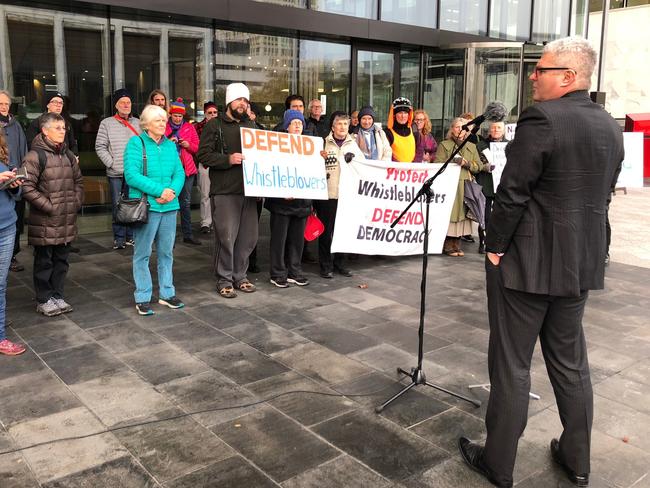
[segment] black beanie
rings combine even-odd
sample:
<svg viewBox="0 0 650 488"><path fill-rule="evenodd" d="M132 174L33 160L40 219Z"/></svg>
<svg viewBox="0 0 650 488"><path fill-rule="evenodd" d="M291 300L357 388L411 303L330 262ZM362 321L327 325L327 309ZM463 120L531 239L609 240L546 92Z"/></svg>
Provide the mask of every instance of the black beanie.
<svg viewBox="0 0 650 488"><path fill-rule="evenodd" d="M58 92L48 92L45 99L45 104L46 106L50 103L53 98L59 98L65 103L64 95Z"/></svg>
<svg viewBox="0 0 650 488"><path fill-rule="evenodd" d="M120 88L115 91L113 95L113 105L115 105L120 98L126 97L132 100L132 96L128 90L124 88Z"/></svg>

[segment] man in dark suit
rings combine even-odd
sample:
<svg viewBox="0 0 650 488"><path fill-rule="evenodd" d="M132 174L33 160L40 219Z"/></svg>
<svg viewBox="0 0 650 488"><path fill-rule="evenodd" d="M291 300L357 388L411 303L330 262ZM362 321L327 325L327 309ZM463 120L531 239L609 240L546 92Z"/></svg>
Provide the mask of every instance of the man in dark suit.
<svg viewBox="0 0 650 488"><path fill-rule="evenodd" d="M588 486L590 467L590 438L593 415L593 398L582 319L589 290L604 288L605 216L610 190L614 187L624 154L622 135L617 123L599 105L592 103L587 92L597 55L586 40L574 37L553 41L545 46L543 54L531 76L535 104L521 114L514 139L507 151L507 163L496 196L486 238L486 276L490 330L488 361L491 389L486 416L487 439L484 447L461 437L458 445L465 462L497 486L511 487L518 441L527 423L531 358L538 335L564 430L559 439L553 439L550 446L553 459L562 467L571 481L579 486Z"/></svg>

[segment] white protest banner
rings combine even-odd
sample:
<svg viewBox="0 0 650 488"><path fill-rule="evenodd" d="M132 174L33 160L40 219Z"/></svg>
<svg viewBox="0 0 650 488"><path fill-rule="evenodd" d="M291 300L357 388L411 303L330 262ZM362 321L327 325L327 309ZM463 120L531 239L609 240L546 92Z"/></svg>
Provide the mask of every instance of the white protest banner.
<svg viewBox="0 0 650 488"><path fill-rule="evenodd" d="M367 160L363 161L354 160L350 163L342 165L339 187L339 196L332 248L332 252L345 252L374 255L412 255L423 251L425 204L422 196L392 230L389 225L402 211L414 197L427 179L437 172L442 164L410 163L399 163ZM460 167L451 163L433 183L429 223L429 253L441 253L449 222L449 218L458 186Z"/></svg>
<svg viewBox="0 0 650 488"><path fill-rule="evenodd" d="M512 123L514 124L506 124L505 127L505 132L504 137L506 141L514 140L516 129L517 123Z"/></svg>
<svg viewBox="0 0 650 488"><path fill-rule="evenodd" d="M643 141L643 133L639 132L623 132L625 157L622 163L622 167L615 187L638 188L643 188L644 184L643 173L644 154Z"/></svg>
<svg viewBox="0 0 650 488"><path fill-rule="evenodd" d="M494 169L492 171L493 183L495 191L498 187L500 180L502 174L506 164L507 160L505 152L505 148L508 142L491 142L490 145L491 162L494 166Z"/></svg>
<svg viewBox="0 0 650 488"><path fill-rule="evenodd" d="M325 200L328 198L325 165L320 152L323 148L323 138L246 128L241 127L240 132L244 159L243 164L244 190L246 196L315 199Z"/></svg>

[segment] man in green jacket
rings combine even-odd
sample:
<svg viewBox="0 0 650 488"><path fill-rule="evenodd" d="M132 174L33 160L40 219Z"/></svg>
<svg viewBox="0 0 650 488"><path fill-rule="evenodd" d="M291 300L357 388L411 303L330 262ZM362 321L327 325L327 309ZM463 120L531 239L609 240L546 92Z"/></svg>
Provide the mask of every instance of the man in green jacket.
<svg viewBox="0 0 650 488"><path fill-rule="evenodd" d="M256 206L256 198L244 196L244 190L240 131L240 127L256 128L253 122L246 117L250 96L249 90L243 83L233 83L227 86L225 99L226 111L207 123L202 132L197 159L205 166L209 168L211 205L213 213L214 241L214 249L213 263L219 294L226 298L233 298L237 296L236 290L248 293L254 292L256 288L247 278L249 256L256 245L258 237L258 224Z"/></svg>

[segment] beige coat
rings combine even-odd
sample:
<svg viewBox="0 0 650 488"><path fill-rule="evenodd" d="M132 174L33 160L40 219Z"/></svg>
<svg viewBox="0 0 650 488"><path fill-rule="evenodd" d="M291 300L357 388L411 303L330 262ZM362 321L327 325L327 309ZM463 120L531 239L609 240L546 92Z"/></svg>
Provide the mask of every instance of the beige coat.
<svg viewBox="0 0 650 488"><path fill-rule="evenodd" d="M329 154L336 156L336 162L331 164L326 163L326 167L328 190L328 199L338 199L338 191L340 175L340 164L346 164L344 157L345 153L354 153L355 159L364 160L365 158L361 150L358 146L354 138L351 134L347 134L346 138L340 148L335 141L331 132L325 140L324 150Z"/></svg>

